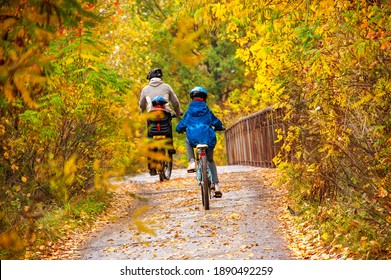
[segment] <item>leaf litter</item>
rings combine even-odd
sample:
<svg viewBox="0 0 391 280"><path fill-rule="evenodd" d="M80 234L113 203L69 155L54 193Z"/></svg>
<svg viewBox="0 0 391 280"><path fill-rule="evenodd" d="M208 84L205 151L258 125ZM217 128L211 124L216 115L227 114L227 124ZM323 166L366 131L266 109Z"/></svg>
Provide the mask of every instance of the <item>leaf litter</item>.
<svg viewBox="0 0 391 280"><path fill-rule="evenodd" d="M276 169L256 168L254 172L220 173L220 184L223 191L223 198L211 200L211 210L205 211L202 206L199 189L194 178L173 178L168 181L160 182L136 183L128 180L120 182L114 190L111 206L89 229L70 234L65 241L53 247L53 251L42 258L47 259L329 259L334 257L315 234L308 234L305 227L296 225L294 218L287 210L287 191L284 187L272 184L278 175Z"/></svg>

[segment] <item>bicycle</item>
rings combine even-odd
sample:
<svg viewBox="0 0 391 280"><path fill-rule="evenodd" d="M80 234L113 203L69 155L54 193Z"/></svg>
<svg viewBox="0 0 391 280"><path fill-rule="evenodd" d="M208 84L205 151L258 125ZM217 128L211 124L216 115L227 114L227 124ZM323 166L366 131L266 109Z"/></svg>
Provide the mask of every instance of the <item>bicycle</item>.
<svg viewBox="0 0 391 280"><path fill-rule="evenodd" d="M173 156L166 147L163 147L166 145L165 141L167 138L167 136L161 135L156 135L152 137L156 142L157 146L153 149L152 162L152 169L155 169L160 181L169 180L171 176L173 163Z"/></svg>
<svg viewBox="0 0 391 280"><path fill-rule="evenodd" d="M210 204L209 202L212 197L212 192L214 185L212 181L212 175L209 166L209 161L208 163L206 152L209 146L205 144L198 144L196 147L196 152L195 159L198 185L201 187L202 203L205 210L210 210Z"/></svg>
<svg viewBox="0 0 391 280"><path fill-rule="evenodd" d="M159 116L153 119L148 119L148 138L153 139L150 143L150 147L149 152L151 153L149 167L151 175L159 175L159 179L161 182L165 180L169 180L171 176L172 172L173 162L173 157L174 149L169 149L168 146L172 146L172 127L171 123L172 119L176 115L171 115L170 113L163 116Z"/></svg>
<svg viewBox="0 0 391 280"><path fill-rule="evenodd" d="M195 159L195 164L196 168L195 169L197 173L197 182L201 189L202 203L205 210L210 210L210 200L213 196L213 191L215 190L215 186L213 182L212 173L210 169L209 163L207 159L207 155L208 145L206 144L197 144L196 148ZM221 129L212 128L216 131L224 131L225 129L224 127Z"/></svg>

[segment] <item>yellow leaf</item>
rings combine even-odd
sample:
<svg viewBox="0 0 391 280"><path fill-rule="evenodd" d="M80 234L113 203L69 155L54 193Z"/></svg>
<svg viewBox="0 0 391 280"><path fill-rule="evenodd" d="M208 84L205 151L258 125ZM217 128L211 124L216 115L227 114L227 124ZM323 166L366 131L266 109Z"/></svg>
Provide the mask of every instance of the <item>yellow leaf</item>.
<svg viewBox="0 0 391 280"><path fill-rule="evenodd" d="M142 232L150 234L156 236L156 235L155 231L147 226L146 226L145 222L139 221L134 221L134 223L139 231Z"/></svg>
<svg viewBox="0 0 391 280"><path fill-rule="evenodd" d="M1 136L5 135L6 131L5 132L5 127L2 125L0 125L0 136Z"/></svg>
<svg viewBox="0 0 391 280"><path fill-rule="evenodd" d="M12 18L7 18L9 19L5 19L2 23L3 26L2 27L3 30L6 30L12 27L12 25L14 25L17 21L16 19Z"/></svg>
<svg viewBox="0 0 391 280"><path fill-rule="evenodd" d="M0 248L4 248L8 249L19 250L23 249L24 247L23 243L21 239L16 231L13 231L9 232L0 234Z"/></svg>
<svg viewBox="0 0 391 280"><path fill-rule="evenodd" d="M100 169L100 163L98 159L95 159L93 163L93 168L95 171L99 171Z"/></svg>
<svg viewBox="0 0 391 280"><path fill-rule="evenodd" d="M64 175L66 176L72 174L76 171L77 167L75 163L75 157L73 156L67 161L66 162L64 168Z"/></svg>
<svg viewBox="0 0 391 280"><path fill-rule="evenodd" d="M37 107L37 104L33 99L30 92L26 86L25 83L25 77L22 78L23 75L18 75L20 76L15 76L14 81L15 85L17 89L21 94L22 100L29 106L35 108Z"/></svg>
<svg viewBox="0 0 391 280"><path fill-rule="evenodd" d="M10 102L14 102L16 101L16 97L14 93L14 89L10 82L7 81L4 86L4 93L7 101L8 100Z"/></svg>
<svg viewBox="0 0 391 280"><path fill-rule="evenodd" d="M236 220L240 220L241 219L241 215L236 213L232 213L230 216L231 219Z"/></svg>
<svg viewBox="0 0 391 280"><path fill-rule="evenodd" d="M22 182L26 183L27 182L27 178L24 176L21 177Z"/></svg>
<svg viewBox="0 0 391 280"><path fill-rule="evenodd" d="M65 65L68 65L74 62L74 59L72 57L68 57L70 58L66 59L65 63L67 64Z"/></svg>
<svg viewBox="0 0 391 280"><path fill-rule="evenodd" d="M363 237L365 236L361 237L361 247L365 249L367 244L367 237Z"/></svg>
<svg viewBox="0 0 391 280"><path fill-rule="evenodd" d="M381 187L380 187L377 192L377 196L381 198L387 197L388 193L387 190Z"/></svg>
<svg viewBox="0 0 391 280"><path fill-rule="evenodd" d="M139 220L140 215L148 210L149 210L150 207L148 206L142 206L136 210L132 218L133 223L137 228L140 232L142 232L150 234L156 236L156 234L153 229L149 228L144 221Z"/></svg>

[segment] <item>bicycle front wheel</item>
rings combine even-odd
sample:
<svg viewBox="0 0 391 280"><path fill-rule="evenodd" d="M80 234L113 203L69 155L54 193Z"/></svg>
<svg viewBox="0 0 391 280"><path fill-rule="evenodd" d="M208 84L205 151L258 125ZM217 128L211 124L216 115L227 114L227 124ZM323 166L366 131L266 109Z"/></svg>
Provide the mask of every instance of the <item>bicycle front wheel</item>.
<svg viewBox="0 0 391 280"><path fill-rule="evenodd" d="M202 175L201 181L202 193L202 197L203 205L205 210L209 210L210 186L210 180L208 175L208 171L207 164L208 164L206 156L202 156L201 159L201 177Z"/></svg>

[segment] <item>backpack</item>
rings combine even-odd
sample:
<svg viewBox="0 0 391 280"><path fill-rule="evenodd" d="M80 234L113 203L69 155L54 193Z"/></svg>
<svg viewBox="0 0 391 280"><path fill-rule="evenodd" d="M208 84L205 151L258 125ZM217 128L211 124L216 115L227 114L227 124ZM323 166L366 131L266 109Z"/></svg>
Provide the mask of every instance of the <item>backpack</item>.
<svg viewBox="0 0 391 280"><path fill-rule="evenodd" d="M149 138L153 138L153 136L165 136L169 138L172 138L172 126L171 119L172 121L171 113L163 110L152 110L148 119L147 118L148 132L148 136Z"/></svg>

